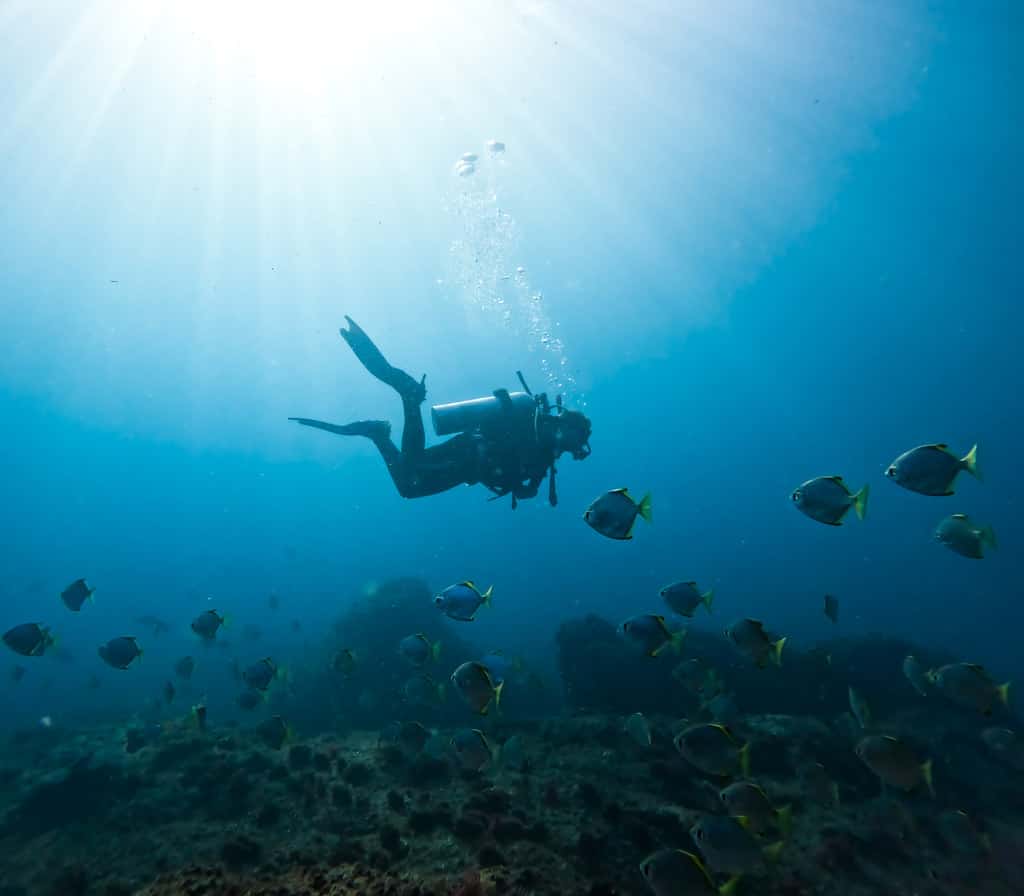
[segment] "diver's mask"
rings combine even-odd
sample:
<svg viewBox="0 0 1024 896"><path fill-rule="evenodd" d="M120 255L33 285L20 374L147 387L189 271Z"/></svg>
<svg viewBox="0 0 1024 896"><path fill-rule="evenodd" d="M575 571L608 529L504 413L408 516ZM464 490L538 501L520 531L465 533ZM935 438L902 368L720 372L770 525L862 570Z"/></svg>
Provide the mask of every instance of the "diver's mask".
<svg viewBox="0 0 1024 896"><path fill-rule="evenodd" d="M591 452L589 437L591 430L590 420L583 414L575 411L563 410L556 419L553 441L556 455L568 451L576 461L587 458Z"/></svg>

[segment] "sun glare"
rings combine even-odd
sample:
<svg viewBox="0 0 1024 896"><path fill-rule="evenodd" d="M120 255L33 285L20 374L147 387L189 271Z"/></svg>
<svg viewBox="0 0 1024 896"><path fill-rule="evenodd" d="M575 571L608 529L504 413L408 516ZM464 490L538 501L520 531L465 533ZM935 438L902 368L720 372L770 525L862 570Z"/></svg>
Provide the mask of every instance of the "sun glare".
<svg viewBox="0 0 1024 896"><path fill-rule="evenodd" d="M165 8L191 35L208 45L217 57L257 79L295 85L307 84L370 63L375 55L400 51L411 40L429 40L429 31L438 11L434 4L415 0L231 0L177 0Z"/></svg>

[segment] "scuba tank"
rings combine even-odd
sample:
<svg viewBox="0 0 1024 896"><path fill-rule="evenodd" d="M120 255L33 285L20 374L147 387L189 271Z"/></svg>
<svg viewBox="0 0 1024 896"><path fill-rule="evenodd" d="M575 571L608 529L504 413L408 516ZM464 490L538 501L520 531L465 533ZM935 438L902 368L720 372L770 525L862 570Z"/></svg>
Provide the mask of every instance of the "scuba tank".
<svg viewBox="0 0 1024 896"><path fill-rule="evenodd" d="M537 405L536 398L527 392L512 392L502 389L489 396L431 406L432 425L438 437L472 430L490 425L501 425L509 413L526 417L531 416L535 413Z"/></svg>

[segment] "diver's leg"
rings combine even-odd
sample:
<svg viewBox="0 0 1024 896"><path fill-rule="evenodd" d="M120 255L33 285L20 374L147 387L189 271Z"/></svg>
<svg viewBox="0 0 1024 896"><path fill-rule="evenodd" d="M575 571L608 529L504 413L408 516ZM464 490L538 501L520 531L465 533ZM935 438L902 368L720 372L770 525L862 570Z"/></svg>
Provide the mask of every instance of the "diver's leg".
<svg viewBox="0 0 1024 896"><path fill-rule="evenodd" d="M307 418L287 418L303 425L342 435L360 435L371 439L381 455L399 493L404 497L416 497L413 477L408 476L408 467L404 460L403 456L390 437L391 427L387 421L358 421L344 425L337 425Z"/></svg>
<svg viewBox="0 0 1024 896"><path fill-rule="evenodd" d="M345 315L349 330L343 328L338 331L364 366L371 374L397 391L404 401L411 400L421 404L425 397L425 374L419 382L404 371L389 364L377 347L362 329L351 318Z"/></svg>
<svg viewBox="0 0 1024 896"><path fill-rule="evenodd" d="M370 438L376 442L379 438L390 441L391 424L386 421L371 420L367 421L357 421L349 424L341 425L332 424L317 420L306 418L287 418L303 425L342 435L361 435Z"/></svg>
<svg viewBox="0 0 1024 896"><path fill-rule="evenodd" d="M402 438L402 452L410 461L414 462L417 455L422 454L425 448L425 432L421 412L420 401L403 396L403 401L404 420Z"/></svg>

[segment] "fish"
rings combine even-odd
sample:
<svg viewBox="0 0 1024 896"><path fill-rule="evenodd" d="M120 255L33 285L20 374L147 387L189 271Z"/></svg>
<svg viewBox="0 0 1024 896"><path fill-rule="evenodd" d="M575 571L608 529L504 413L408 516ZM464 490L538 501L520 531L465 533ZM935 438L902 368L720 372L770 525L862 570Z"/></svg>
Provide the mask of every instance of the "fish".
<svg viewBox="0 0 1024 896"><path fill-rule="evenodd" d="M934 538L956 553L971 559L984 559L986 547L992 549L998 547L994 531L990 525L976 526L966 514L958 513L947 517L938 524L934 534Z"/></svg>
<svg viewBox="0 0 1024 896"><path fill-rule="evenodd" d="M494 760L494 752L490 744L483 732L478 729L461 729L456 731L451 740L451 744L459 764L465 769L473 771L479 771Z"/></svg>
<svg viewBox="0 0 1024 896"><path fill-rule="evenodd" d="M912 747L900 738L887 735L871 735L860 740L855 747L855 752L859 759L886 784L908 792L924 786L934 799L935 793L932 778L932 760L921 762L917 754Z"/></svg>
<svg viewBox="0 0 1024 896"><path fill-rule="evenodd" d="M769 846L763 846L748 828L746 818L716 815L703 815L690 829L691 836L708 867L717 872L737 875L759 870L766 860L773 861L777 859L783 845L782 840Z"/></svg>
<svg viewBox="0 0 1024 896"><path fill-rule="evenodd" d="M1013 768L1024 771L1024 741L1011 729L995 727L988 727L981 732L980 737L995 758Z"/></svg>
<svg viewBox="0 0 1024 896"><path fill-rule="evenodd" d="M813 520L830 525L839 526L852 506L858 518L864 520L870 486L866 484L856 493L852 493L840 476L822 476L805 482L791 493L791 500L798 509Z"/></svg>
<svg viewBox="0 0 1024 896"><path fill-rule="evenodd" d="M893 461L885 472L887 478L906 489L928 496L949 496L954 494L954 483L959 473L964 470L980 480L977 457L977 444L962 458L951 452L946 444L920 445L902 454Z"/></svg>
<svg viewBox="0 0 1024 896"><path fill-rule="evenodd" d="M939 814L936 821L945 842L954 852L967 855L981 855L991 852L992 846L990 836L979 829L975 821L963 810L947 809Z"/></svg>
<svg viewBox="0 0 1024 896"><path fill-rule="evenodd" d="M673 742L680 755L702 772L722 777L735 775L738 771L744 777L749 776L750 749L749 744L740 746L730 729L721 723L704 723L689 726L675 736Z"/></svg>
<svg viewBox="0 0 1024 896"><path fill-rule="evenodd" d="M628 717L624 724L624 730L633 740L641 746L648 747L652 744L652 738L650 726L645 716L640 712L636 712Z"/></svg>
<svg viewBox="0 0 1024 896"><path fill-rule="evenodd" d="M264 699L263 694L257 690L247 688L240 693L236 698L236 703L242 710L250 711L261 705Z"/></svg>
<svg viewBox="0 0 1024 896"><path fill-rule="evenodd" d="M481 606L491 606L491 597L493 590L493 585L487 588L485 592L481 593L472 581L465 581L447 587L439 594L434 597L434 605L450 618L457 621L474 621L476 612Z"/></svg>
<svg viewBox="0 0 1024 896"><path fill-rule="evenodd" d="M640 865L640 871L648 887L655 896L716 896L730 896L735 890L736 879L730 883L718 888L710 874L699 857L693 853L679 849L662 849L646 857Z"/></svg>
<svg viewBox="0 0 1024 896"><path fill-rule="evenodd" d="M942 694L957 704L977 711L989 717L997 706L1008 707L1010 682L997 685L981 665L967 663L954 663L945 665L928 673L928 680Z"/></svg>
<svg viewBox="0 0 1024 896"><path fill-rule="evenodd" d="M163 691L163 695L166 703L172 703L175 697L176 691L173 683L169 680L164 682Z"/></svg>
<svg viewBox="0 0 1024 896"><path fill-rule="evenodd" d="M203 703L193 705L191 712L191 716L200 731L205 731L207 724L207 706Z"/></svg>
<svg viewBox="0 0 1024 896"><path fill-rule="evenodd" d="M486 145L488 151L492 154L500 154L505 152L506 146L504 142L496 140L489 140Z"/></svg>
<svg viewBox="0 0 1024 896"><path fill-rule="evenodd" d="M477 662L465 662L452 673L451 680L455 687L470 707L479 714L486 715L492 704L498 708L504 682L495 684L486 668Z"/></svg>
<svg viewBox="0 0 1024 896"><path fill-rule="evenodd" d="M839 605L838 601L834 596L826 594L824 597L824 613L834 624L838 622Z"/></svg>
<svg viewBox="0 0 1024 896"><path fill-rule="evenodd" d="M16 664L11 668L10 675L11 680L14 684L20 682L24 677L27 670L21 665Z"/></svg>
<svg viewBox="0 0 1024 896"><path fill-rule="evenodd" d="M685 617L692 617L696 609L702 605L706 608L707 612L711 613L714 594L714 589L710 589L702 594L698 588L696 582L677 582L664 587L658 592L672 612Z"/></svg>
<svg viewBox="0 0 1024 896"><path fill-rule="evenodd" d="M737 651L754 661L759 668L764 668L770 662L780 667L782 651L787 639L783 637L776 640L765 631L763 621L746 618L735 623L725 630L725 635Z"/></svg>
<svg viewBox="0 0 1024 896"><path fill-rule="evenodd" d="M683 642L686 636L686 630L672 631L668 628L664 617L656 614L644 614L631 617L619 624L618 630L621 635L639 646L648 657L656 657L667 648L677 653L681 651Z"/></svg>
<svg viewBox="0 0 1024 896"><path fill-rule="evenodd" d="M440 655L441 649L440 641L432 643L422 632L404 637L399 644L399 651L405 659L418 668L425 666L430 661L437 661Z"/></svg>
<svg viewBox="0 0 1024 896"><path fill-rule="evenodd" d="M248 688L260 691L266 691L275 679L284 677L284 671L278 668L271 658L265 657L245 669L242 673L242 679Z"/></svg>
<svg viewBox="0 0 1024 896"><path fill-rule="evenodd" d="M91 600L95 590L88 585L85 579L81 578L68 585L60 594L61 599L67 608L73 612L79 612L86 600Z"/></svg>
<svg viewBox="0 0 1024 896"><path fill-rule="evenodd" d="M279 750L292 738L293 732L280 715L275 715L255 727L254 731L257 737L270 749Z"/></svg>
<svg viewBox="0 0 1024 896"><path fill-rule="evenodd" d="M358 657L355 651L350 648L342 648L335 653L331 661L331 669L347 678L352 676L358 663Z"/></svg>
<svg viewBox="0 0 1024 896"><path fill-rule="evenodd" d="M98 655L111 667L121 670L126 670L136 659L141 658L143 652L139 647L135 638L130 636L114 638L98 648Z"/></svg>
<svg viewBox="0 0 1024 896"><path fill-rule="evenodd" d="M929 683L926 671L913 655L908 655L904 660L902 668L905 677L916 691L922 696L928 696Z"/></svg>
<svg viewBox="0 0 1024 896"><path fill-rule="evenodd" d="M688 690L695 693L701 690L707 675L714 671L705 667L705 661L695 657L680 661L673 669L671 674L673 678L681 684Z"/></svg>
<svg viewBox="0 0 1024 896"><path fill-rule="evenodd" d="M760 834L775 826L783 837L788 836L791 826L791 809L788 805L776 808L762 787L751 781L737 781L719 791L719 797L730 816L747 818L747 829L756 834Z"/></svg>
<svg viewBox="0 0 1024 896"><path fill-rule="evenodd" d="M192 621L191 626L192 631L205 641L211 641L215 639L218 631L227 621L226 617L221 616L217 611L212 609L204 611L200 614Z"/></svg>
<svg viewBox="0 0 1024 896"><path fill-rule="evenodd" d="M652 509L650 493L645 494L638 504L630 495L626 488L619 488L607 492L593 501L583 515L584 521L599 534L614 540L628 540L632 538L632 531L638 516L648 523L652 522Z"/></svg>
<svg viewBox="0 0 1024 896"><path fill-rule="evenodd" d="M402 687L402 696L407 702L420 705L435 706L444 703L446 694L446 688L444 684L436 681L428 674L418 674L407 680Z"/></svg>
<svg viewBox="0 0 1024 896"><path fill-rule="evenodd" d="M865 699L851 686L848 689L848 698L851 711L859 726L863 729L867 729L871 727L871 713L868 705Z"/></svg>
<svg viewBox="0 0 1024 896"><path fill-rule="evenodd" d="M56 644L56 640L47 627L37 623L25 623L9 629L2 637L4 643L13 651L23 656L40 656Z"/></svg>
<svg viewBox="0 0 1024 896"><path fill-rule="evenodd" d="M188 681L191 677L195 667L195 660L190 656L185 656L176 663L174 668L177 676Z"/></svg>
<svg viewBox="0 0 1024 896"><path fill-rule="evenodd" d="M417 721L408 721L400 724L396 732L395 739L397 743L407 750L415 754L422 751L433 734L421 723Z"/></svg>
<svg viewBox="0 0 1024 896"><path fill-rule="evenodd" d="M135 623L151 630L151 634L155 637L170 631L170 624L153 615L146 615L134 618Z"/></svg>
<svg viewBox="0 0 1024 896"><path fill-rule="evenodd" d="M739 707L732 693L718 693L701 703L701 710L708 713L714 721L727 725L734 723L740 715Z"/></svg>

